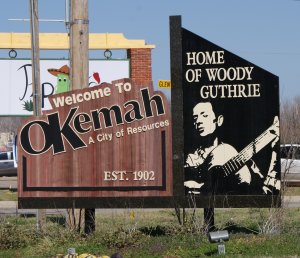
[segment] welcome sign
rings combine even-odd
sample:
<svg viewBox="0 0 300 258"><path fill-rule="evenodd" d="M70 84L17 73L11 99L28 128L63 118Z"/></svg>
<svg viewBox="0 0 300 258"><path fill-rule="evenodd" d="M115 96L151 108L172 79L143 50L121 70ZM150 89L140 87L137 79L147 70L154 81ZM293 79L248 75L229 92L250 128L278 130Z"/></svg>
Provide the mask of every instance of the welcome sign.
<svg viewBox="0 0 300 258"><path fill-rule="evenodd" d="M44 112L43 116L29 119L22 127L19 132L19 147L18 180L19 202L21 206L34 207L39 200L51 197L53 202L58 205L65 201L67 197L75 198L86 197L96 198L103 197L121 197L172 196L171 149L171 126L170 113L166 97L160 92L154 92L152 85L138 85L129 79L114 81L110 84L104 83L95 87L58 94L49 97L52 109ZM89 206L89 200L81 206Z"/></svg>

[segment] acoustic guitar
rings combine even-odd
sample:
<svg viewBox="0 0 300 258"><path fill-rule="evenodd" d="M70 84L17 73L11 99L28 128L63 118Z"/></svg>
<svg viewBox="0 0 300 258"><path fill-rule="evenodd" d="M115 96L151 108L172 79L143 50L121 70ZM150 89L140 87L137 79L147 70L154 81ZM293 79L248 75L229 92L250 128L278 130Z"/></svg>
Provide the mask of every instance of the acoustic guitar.
<svg viewBox="0 0 300 258"><path fill-rule="evenodd" d="M194 192L201 189L201 193L228 194L235 192L238 192L251 183L251 175L249 169L245 164L256 154L275 139L279 134L279 122L278 117L275 117L273 124L255 139L245 147L242 151L238 152L231 145L222 143L212 150L204 161L204 163L197 167L189 166L185 166L186 178L192 178L188 181L185 181L184 185L191 190L192 188ZM258 172L261 178L263 176Z"/></svg>

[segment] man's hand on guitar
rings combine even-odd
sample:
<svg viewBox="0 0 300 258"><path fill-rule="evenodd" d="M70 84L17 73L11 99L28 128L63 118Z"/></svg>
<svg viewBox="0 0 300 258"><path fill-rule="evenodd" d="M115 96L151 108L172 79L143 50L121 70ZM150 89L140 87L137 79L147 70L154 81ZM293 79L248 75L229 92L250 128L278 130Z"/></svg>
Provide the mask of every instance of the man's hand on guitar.
<svg viewBox="0 0 300 258"><path fill-rule="evenodd" d="M189 153L186 160L186 164L185 167L197 167L201 164L201 160L198 154L192 153L190 155Z"/></svg>
<svg viewBox="0 0 300 258"><path fill-rule="evenodd" d="M277 136L275 138L271 143L272 149L275 145L279 140L279 120L278 116L275 116L274 119L273 124L273 128L272 133Z"/></svg>
<svg viewBox="0 0 300 258"><path fill-rule="evenodd" d="M261 173L259 168L257 167L256 163L252 160L251 159L249 163L250 165L251 171L256 174L261 178L265 177L261 174Z"/></svg>

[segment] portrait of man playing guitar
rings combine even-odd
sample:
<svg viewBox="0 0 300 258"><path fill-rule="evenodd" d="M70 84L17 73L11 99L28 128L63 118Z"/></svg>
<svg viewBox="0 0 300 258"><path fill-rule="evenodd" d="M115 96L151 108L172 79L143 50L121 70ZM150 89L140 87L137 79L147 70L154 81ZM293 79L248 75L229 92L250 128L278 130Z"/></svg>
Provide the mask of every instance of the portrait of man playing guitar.
<svg viewBox="0 0 300 258"><path fill-rule="evenodd" d="M260 151L268 145L272 149L279 139L279 121L277 116L274 117L273 124L258 136L240 151L230 144L222 141L219 136L225 117L215 109L212 102L198 102L192 109L193 123L193 129L196 133L200 145L192 152L185 155L185 163L184 167L185 179L184 185L188 193L201 194L207 195L212 194L239 194L250 193L254 179L256 183L256 190L259 183L262 194L267 194L280 189L280 180L275 176L281 171L274 171L277 158L276 151L272 151L270 165L268 171L261 171L252 158Z"/></svg>

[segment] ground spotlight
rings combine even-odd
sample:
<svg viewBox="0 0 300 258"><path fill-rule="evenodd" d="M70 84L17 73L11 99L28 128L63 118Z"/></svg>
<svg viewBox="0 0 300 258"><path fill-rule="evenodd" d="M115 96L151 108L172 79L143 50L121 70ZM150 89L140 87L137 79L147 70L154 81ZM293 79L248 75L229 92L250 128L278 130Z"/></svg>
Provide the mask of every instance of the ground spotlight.
<svg viewBox="0 0 300 258"><path fill-rule="evenodd" d="M224 242L229 240L229 234L227 230L224 230L220 231L210 232L209 231L208 236L210 243L218 243L218 253L221 254L225 254L225 246Z"/></svg>

